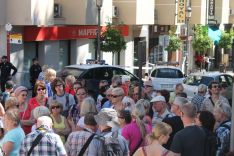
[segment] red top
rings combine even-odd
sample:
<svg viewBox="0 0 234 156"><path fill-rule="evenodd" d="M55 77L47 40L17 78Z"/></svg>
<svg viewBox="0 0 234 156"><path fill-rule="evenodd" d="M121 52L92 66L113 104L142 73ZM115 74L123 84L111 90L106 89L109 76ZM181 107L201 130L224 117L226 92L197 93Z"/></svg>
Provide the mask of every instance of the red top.
<svg viewBox="0 0 234 156"><path fill-rule="evenodd" d="M36 97L33 97L32 99L31 97L28 103L28 108L27 108L30 112L35 108L39 106L40 106L40 105L37 100ZM46 106L46 103L47 99L45 96L44 101L45 101L44 106Z"/></svg>
<svg viewBox="0 0 234 156"><path fill-rule="evenodd" d="M65 87L65 92L70 94L75 95L75 91L68 86Z"/></svg>
<svg viewBox="0 0 234 156"><path fill-rule="evenodd" d="M23 112L20 112L20 119L23 120L29 120L31 116L31 113L28 108ZM21 125L23 126L21 126L25 133L26 134L30 133L31 131L31 126Z"/></svg>
<svg viewBox="0 0 234 156"><path fill-rule="evenodd" d="M125 84L121 84L123 85L121 86L124 91L125 96L128 96L129 91L129 87Z"/></svg>

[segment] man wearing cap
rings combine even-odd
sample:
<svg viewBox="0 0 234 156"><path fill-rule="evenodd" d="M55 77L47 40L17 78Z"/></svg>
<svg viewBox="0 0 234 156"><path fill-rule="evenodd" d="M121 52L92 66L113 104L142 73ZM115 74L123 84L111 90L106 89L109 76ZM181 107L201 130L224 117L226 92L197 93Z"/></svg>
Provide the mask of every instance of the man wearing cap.
<svg viewBox="0 0 234 156"><path fill-rule="evenodd" d="M7 56L3 56L2 58L2 62L0 63L1 75L0 79L1 83L1 91L4 92L5 90L5 85L6 81L10 80L12 79L12 75L13 76L16 74L17 70L17 68L11 63L7 61ZM13 72L11 75L11 70L13 70Z"/></svg>
<svg viewBox="0 0 234 156"><path fill-rule="evenodd" d="M67 156L66 151L61 140L60 136L54 133L52 129L52 120L50 117L46 116L42 116L37 119L37 125L36 123L37 128L36 131L34 131L28 134L24 139L21 145L20 152L20 154L18 155L23 156L28 155L28 153L32 145L32 143L40 133L43 133L43 135L41 139L37 145L32 150L31 154L32 156L45 155L49 155L53 156L57 155L62 156Z"/></svg>
<svg viewBox="0 0 234 156"><path fill-rule="evenodd" d="M156 122L160 122L165 118L171 117L173 116L171 112L168 111L165 98L162 96L160 95L155 97L149 102L153 103L153 107L152 105L154 111L153 120L152 118L152 123L153 127L158 123Z"/></svg>
<svg viewBox="0 0 234 156"><path fill-rule="evenodd" d="M152 81L145 81L144 84L144 89L145 97L144 98L148 100L151 100L153 97L153 86Z"/></svg>
<svg viewBox="0 0 234 156"><path fill-rule="evenodd" d="M113 137L113 134L117 134L115 141L120 145L120 149L122 154L123 152L123 156L128 156L129 151L128 150L128 146L126 140L120 135L114 131L113 130L117 128L118 128L119 124L118 123L118 118L117 113L114 109L108 108L104 108L97 114L99 115L95 115L95 120L97 123L99 127L100 132L101 130L100 136L95 136L91 142L88 149L88 156L103 156L105 152L104 149L105 144L104 142L108 140L112 137Z"/></svg>
<svg viewBox="0 0 234 156"><path fill-rule="evenodd" d="M172 134L171 132L168 142L163 146L168 149L169 149L171 145L174 135L179 131L184 128L183 121L182 123L181 116L181 106L189 102L188 101L186 98L182 97L175 97L174 103L173 101L171 108L171 111L175 116L168 118L163 119L162 121L168 124L172 127Z"/></svg>

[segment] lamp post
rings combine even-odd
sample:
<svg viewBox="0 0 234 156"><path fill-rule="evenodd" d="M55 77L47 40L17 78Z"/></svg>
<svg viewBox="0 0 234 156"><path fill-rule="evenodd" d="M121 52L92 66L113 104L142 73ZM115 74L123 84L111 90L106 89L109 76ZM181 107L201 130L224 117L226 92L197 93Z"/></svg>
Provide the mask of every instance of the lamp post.
<svg viewBox="0 0 234 156"><path fill-rule="evenodd" d="M103 0L96 0L96 4L98 11L98 22L97 37L97 55L98 53L97 58L100 63L101 57L100 42L101 27L100 26L100 17L101 19L100 15L101 9L103 2Z"/></svg>
<svg viewBox="0 0 234 156"><path fill-rule="evenodd" d="M185 73L187 76L188 72L188 70L187 72L188 68L188 55L190 51L189 42L189 21L192 15L192 8L189 6L187 6L186 9L186 25L187 29L186 38L186 47L185 62Z"/></svg>

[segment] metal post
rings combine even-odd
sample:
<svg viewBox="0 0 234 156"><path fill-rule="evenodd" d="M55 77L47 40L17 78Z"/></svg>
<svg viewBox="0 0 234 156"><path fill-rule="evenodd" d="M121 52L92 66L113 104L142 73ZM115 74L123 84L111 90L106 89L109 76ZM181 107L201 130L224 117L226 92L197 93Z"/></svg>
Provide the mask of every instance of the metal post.
<svg viewBox="0 0 234 156"><path fill-rule="evenodd" d="M188 67L188 57L187 59L189 52L189 18L186 18L186 25L187 29L186 36L186 46L185 61L185 73L187 76L188 72L187 70L189 69L187 69Z"/></svg>
<svg viewBox="0 0 234 156"><path fill-rule="evenodd" d="M101 19L100 14L101 8L102 7L98 6L98 27L97 31L98 29L97 34L97 55L98 53L97 58L100 63L101 58L100 43L100 35L101 31L100 22L100 17Z"/></svg>
<svg viewBox="0 0 234 156"><path fill-rule="evenodd" d="M138 95L139 99L141 99L142 85L142 61L141 63L142 59L142 47L143 41L139 41L138 44L138 65L139 69L138 72L139 82Z"/></svg>

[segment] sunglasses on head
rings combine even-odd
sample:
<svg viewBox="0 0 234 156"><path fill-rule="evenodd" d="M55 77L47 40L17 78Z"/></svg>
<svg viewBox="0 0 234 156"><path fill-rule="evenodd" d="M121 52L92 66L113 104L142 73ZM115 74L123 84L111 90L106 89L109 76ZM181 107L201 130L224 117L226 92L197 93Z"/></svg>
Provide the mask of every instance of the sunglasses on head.
<svg viewBox="0 0 234 156"><path fill-rule="evenodd" d="M51 109L59 109L61 107L59 106L55 106L51 107Z"/></svg>

